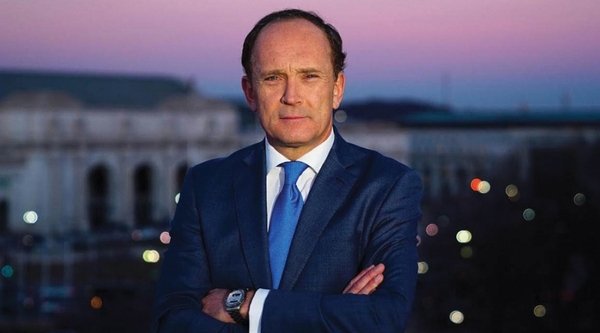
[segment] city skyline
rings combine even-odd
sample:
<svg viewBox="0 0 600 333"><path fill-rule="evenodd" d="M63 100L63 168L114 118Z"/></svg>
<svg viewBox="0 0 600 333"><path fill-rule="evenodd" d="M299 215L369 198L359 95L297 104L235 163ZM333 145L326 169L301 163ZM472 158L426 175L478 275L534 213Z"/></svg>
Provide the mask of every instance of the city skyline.
<svg viewBox="0 0 600 333"><path fill-rule="evenodd" d="M193 80L204 95L219 97L241 97L240 79L243 74L239 61L243 39L258 19L271 11L292 7L315 11L337 27L343 38L348 55L345 102L372 98L395 99L415 99L437 103L448 103L458 108L475 108L560 107L567 104L576 107L600 107L600 21L600 3L592 1L541 0L474 3L468 0L412 0L399 3L387 0L367 2L334 0L329 2L260 0L250 3L239 1L123 1L107 0L88 2L69 0L28 1L0 0L0 69L167 75Z"/></svg>

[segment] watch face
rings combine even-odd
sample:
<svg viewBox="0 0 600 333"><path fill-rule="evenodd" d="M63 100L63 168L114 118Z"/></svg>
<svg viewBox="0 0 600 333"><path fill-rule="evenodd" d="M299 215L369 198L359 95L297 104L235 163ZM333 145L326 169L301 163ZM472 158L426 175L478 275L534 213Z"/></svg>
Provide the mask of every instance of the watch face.
<svg viewBox="0 0 600 333"><path fill-rule="evenodd" d="M243 291L239 290L234 290L236 291L231 292L227 298L226 302L226 306L230 307L234 307L242 303L244 299L245 294Z"/></svg>

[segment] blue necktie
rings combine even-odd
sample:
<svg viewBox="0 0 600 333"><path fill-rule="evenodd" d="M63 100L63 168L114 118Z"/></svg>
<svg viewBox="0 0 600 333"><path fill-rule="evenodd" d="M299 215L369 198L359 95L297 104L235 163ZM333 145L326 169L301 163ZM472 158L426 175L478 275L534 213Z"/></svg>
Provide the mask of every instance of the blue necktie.
<svg viewBox="0 0 600 333"><path fill-rule="evenodd" d="M278 288L283 272L287 258L292 238L304 203L301 193L297 187L296 182L301 174L308 166L301 162L293 161L280 164L284 169L285 178L283 187L274 204L269 231L269 249L273 286L274 290Z"/></svg>

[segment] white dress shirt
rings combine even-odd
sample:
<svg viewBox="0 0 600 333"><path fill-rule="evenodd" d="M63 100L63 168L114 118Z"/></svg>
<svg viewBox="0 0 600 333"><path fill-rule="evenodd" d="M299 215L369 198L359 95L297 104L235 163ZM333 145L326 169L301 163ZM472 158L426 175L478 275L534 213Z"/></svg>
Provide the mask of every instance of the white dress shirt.
<svg viewBox="0 0 600 333"><path fill-rule="evenodd" d="M273 148L265 138L267 176L266 179L266 197L267 219L267 230L269 229L273 206L275 201L283 186L284 180L284 175L283 168L278 165L289 160ZM296 184L302 195L305 202L316 176L324 163L333 145L335 137L333 130L325 141L297 160L309 165L297 180ZM249 333L261 333L261 322L264 303L269 293L269 289L258 289L255 293L251 302L249 312Z"/></svg>

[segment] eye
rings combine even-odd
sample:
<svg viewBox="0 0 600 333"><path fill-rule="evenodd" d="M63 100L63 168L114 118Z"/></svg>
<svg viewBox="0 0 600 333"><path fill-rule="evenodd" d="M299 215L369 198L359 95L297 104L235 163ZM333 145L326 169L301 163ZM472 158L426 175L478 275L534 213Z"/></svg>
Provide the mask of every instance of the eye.
<svg viewBox="0 0 600 333"><path fill-rule="evenodd" d="M273 75L271 76L265 77L264 80L267 81L275 81L279 78L277 76Z"/></svg>

